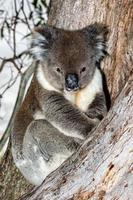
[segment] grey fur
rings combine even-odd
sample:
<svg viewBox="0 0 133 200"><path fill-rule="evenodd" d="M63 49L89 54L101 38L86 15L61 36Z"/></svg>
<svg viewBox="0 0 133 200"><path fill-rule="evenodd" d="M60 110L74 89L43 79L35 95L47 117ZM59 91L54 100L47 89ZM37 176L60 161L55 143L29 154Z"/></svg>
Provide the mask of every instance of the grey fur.
<svg viewBox="0 0 133 200"><path fill-rule="evenodd" d="M94 119L95 118L99 118L97 119L102 120L107 112L106 101L104 93L101 92L101 93L96 94L95 98L91 104L90 105L86 113L86 115L90 118Z"/></svg>

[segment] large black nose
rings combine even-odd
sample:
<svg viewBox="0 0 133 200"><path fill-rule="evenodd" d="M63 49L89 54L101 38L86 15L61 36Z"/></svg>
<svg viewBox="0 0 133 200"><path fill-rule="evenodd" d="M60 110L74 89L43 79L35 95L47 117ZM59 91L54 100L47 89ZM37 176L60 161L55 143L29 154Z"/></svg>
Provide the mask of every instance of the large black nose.
<svg viewBox="0 0 133 200"><path fill-rule="evenodd" d="M73 91L72 90L74 91L77 90L79 86L78 83L78 76L79 75L70 73L66 75L65 82L66 89L69 91Z"/></svg>

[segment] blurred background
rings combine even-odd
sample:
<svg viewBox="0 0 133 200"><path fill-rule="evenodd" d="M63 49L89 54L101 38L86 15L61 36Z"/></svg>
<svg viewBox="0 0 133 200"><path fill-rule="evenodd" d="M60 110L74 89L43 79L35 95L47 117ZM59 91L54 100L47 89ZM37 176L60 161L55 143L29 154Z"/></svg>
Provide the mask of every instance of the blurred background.
<svg viewBox="0 0 133 200"><path fill-rule="evenodd" d="M32 59L29 53L28 48L29 50L30 36L32 30L37 26L41 25L46 24L49 11L50 0L0 0L0 140L5 132L12 114L18 93L20 85L21 76L25 71L32 63Z"/></svg>

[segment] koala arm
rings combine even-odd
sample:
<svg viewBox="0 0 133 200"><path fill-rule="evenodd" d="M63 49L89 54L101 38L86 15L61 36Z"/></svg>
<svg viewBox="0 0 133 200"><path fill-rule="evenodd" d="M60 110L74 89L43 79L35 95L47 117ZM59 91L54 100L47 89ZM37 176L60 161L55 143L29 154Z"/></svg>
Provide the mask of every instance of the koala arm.
<svg viewBox="0 0 133 200"><path fill-rule="evenodd" d="M105 116L107 112L106 101L105 97L104 92L99 92L101 93L96 94L95 98L91 104L90 105L85 114L90 118L92 119L96 118L100 120L102 120L104 116Z"/></svg>
<svg viewBox="0 0 133 200"><path fill-rule="evenodd" d="M75 137L80 139L84 139L95 126L96 126L97 122L95 119L91 119L86 116L85 114L78 110L78 108L73 105L59 93L54 91L47 91L45 94L41 95L39 95L38 100L43 113L46 120L47 120L55 127L61 132L68 136Z"/></svg>

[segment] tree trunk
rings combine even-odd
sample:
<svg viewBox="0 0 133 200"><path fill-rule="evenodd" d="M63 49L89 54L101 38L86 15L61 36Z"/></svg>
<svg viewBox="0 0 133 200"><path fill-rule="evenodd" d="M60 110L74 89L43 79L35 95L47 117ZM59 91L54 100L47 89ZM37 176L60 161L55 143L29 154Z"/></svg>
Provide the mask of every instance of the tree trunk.
<svg viewBox="0 0 133 200"><path fill-rule="evenodd" d="M112 102L112 106L108 114L98 127L94 133L94 137L90 139L86 140L85 144L80 148L78 152L71 157L65 162L56 171L49 175L41 186L37 188L36 187L20 199L23 200L36 200L83 200L94 199L99 200L106 199L111 200L124 199L122 200L132 199L133 195L133 151L132 147L133 141L133 112L131 112L131 108L133 105L133 69L132 71L133 57L133 4L132 0L121 0L117 1L111 0L54 0L51 4L51 9L49 19L49 24L68 29L78 29L96 21L108 25L110 31L109 35L108 50L109 55L103 62L101 66L107 78L107 83ZM13 192L19 187L24 191L25 185L24 188L18 180L15 181L15 188ZM8 170L8 174L12 174L13 168L9 166L8 158L5 164ZM8 193L6 186L5 194ZM12 199L3 197L2 199ZM6 177L3 182L6 183Z"/></svg>

